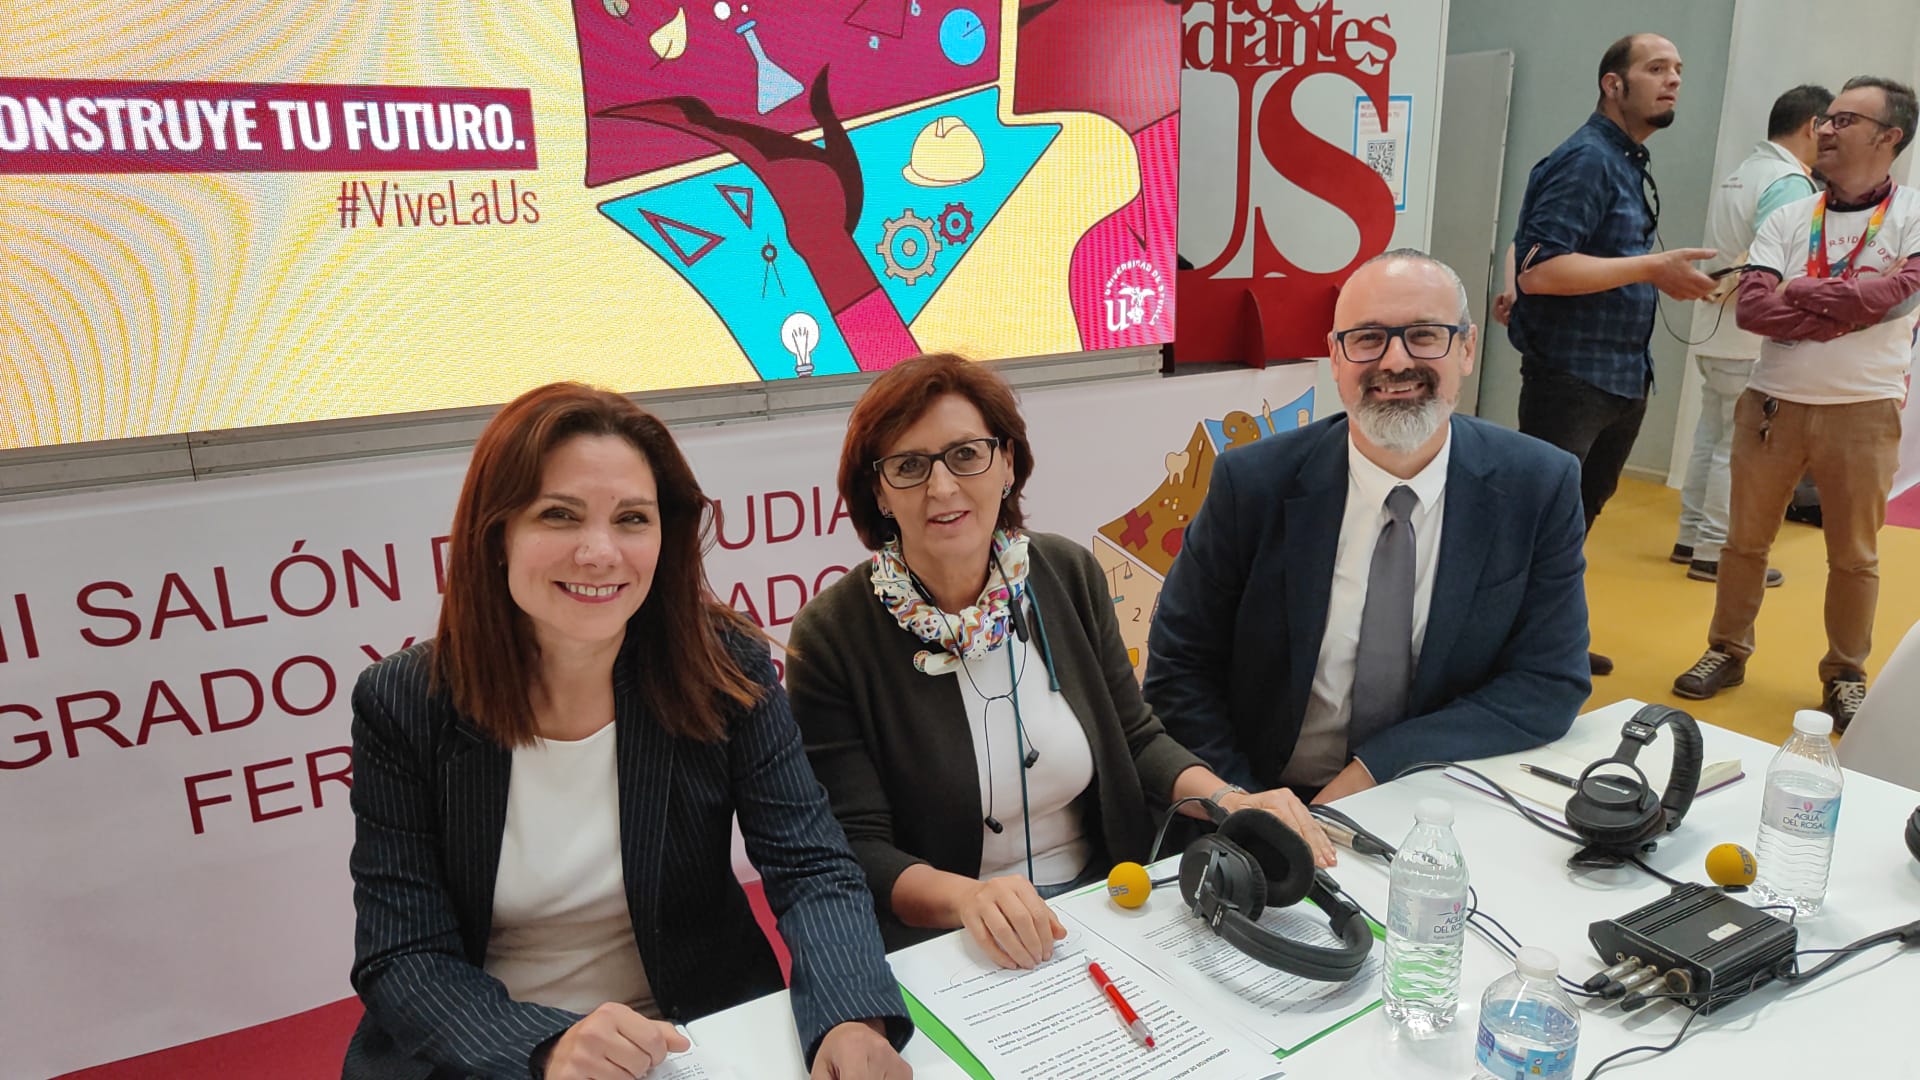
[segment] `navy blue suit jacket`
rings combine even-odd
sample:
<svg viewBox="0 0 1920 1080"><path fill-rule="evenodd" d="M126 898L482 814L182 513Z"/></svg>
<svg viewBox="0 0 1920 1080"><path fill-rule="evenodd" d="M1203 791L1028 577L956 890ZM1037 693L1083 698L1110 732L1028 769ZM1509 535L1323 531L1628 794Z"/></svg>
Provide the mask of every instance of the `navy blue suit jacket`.
<svg viewBox="0 0 1920 1080"><path fill-rule="evenodd" d="M1564 735L1590 691L1583 520L1577 459L1543 442L1476 419L1455 416L1445 492L1445 510L1426 629L1405 719L1350 750L1381 783L1416 761L1485 758L1537 746ZM1340 415L1220 455L1209 488L1165 583L1150 633L1144 692L1169 732L1225 778L1256 790L1276 786L1301 730L1327 618L1337 543L1348 491L1348 423Z"/></svg>
<svg viewBox="0 0 1920 1080"><path fill-rule="evenodd" d="M809 1061L829 1028L851 1019L885 1019L896 1048L912 1033L900 994L887 963L863 876L812 772L764 644L731 641L741 669L768 689L759 706L730 714L726 741L712 744L672 736L650 717L635 684L639 653L630 636L615 666L615 731L623 871L636 942L659 1005L669 1020L686 1021L781 988L781 973L731 868L731 823L735 813L792 957L792 1001L798 1032ZM349 1080L437 1076L528 1077L533 1050L581 1018L569 1011L511 1000L502 984L484 971L513 754L484 735L429 686L430 642L388 657L363 673L353 693L355 843L351 857L357 920L352 982L368 1011L349 1047L342 1075Z"/></svg>

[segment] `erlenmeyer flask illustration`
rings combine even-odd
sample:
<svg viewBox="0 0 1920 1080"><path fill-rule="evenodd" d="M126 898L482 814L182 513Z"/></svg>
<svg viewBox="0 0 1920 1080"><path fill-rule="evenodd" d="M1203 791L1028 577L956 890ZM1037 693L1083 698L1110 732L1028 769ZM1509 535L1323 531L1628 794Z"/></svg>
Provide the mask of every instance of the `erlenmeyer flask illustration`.
<svg viewBox="0 0 1920 1080"><path fill-rule="evenodd" d="M736 33L742 36L754 56L757 66L757 109L760 114L765 115L801 94L804 88L795 78L769 58L756 32L757 20L748 20L736 28Z"/></svg>

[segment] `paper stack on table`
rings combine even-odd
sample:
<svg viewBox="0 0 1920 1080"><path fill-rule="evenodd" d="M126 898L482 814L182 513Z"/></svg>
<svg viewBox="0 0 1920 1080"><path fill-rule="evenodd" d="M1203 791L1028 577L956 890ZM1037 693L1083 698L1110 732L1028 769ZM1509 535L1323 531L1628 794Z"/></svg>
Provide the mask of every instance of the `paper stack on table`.
<svg viewBox="0 0 1920 1080"><path fill-rule="evenodd" d="M1315 981L1263 964L1219 937L1182 904L1176 888L1156 889L1145 906L1129 911L1110 904L1103 888L1056 901L1056 909L1074 915L1134 960L1160 974L1208 1018L1237 1025L1269 1051L1290 1052L1373 1008L1381 999L1382 946L1375 946L1358 976L1345 982ZM1319 909L1306 903L1263 910L1258 924L1306 944L1330 947L1340 944Z"/></svg>
<svg viewBox="0 0 1920 1080"><path fill-rule="evenodd" d="M1237 1024L1217 1022L1205 1007L1090 929L1062 907L1055 908L1069 936L1055 945L1054 956L1031 972L996 968L965 933L952 933L894 954L889 958L901 984L947 1027L995 1080L1272 1080L1283 1075L1274 1057ZM1152 1050L1136 1043L1088 972L1088 963L1098 961L1152 1031L1156 1045Z"/></svg>

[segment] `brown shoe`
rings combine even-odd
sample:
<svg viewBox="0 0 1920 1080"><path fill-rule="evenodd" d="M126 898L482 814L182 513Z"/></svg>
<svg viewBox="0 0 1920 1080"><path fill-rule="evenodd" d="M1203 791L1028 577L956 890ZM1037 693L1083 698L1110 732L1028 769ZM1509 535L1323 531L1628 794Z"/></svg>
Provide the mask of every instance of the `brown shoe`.
<svg viewBox="0 0 1920 1080"><path fill-rule="evenodd" d="M1719 561L1691 560L1686 577L1692 580L1708 582L1717 582ZM1764 587L1775 588L1783 584L1784 576L1780 570L1769 567L1765 572Z"/></svg>
<svg viewBox="0 0 1920 1080"><path fill-rule="evenodd" d="M1612 659L1604 655L1589 651L1590 674L1594 676L1601 676L1610 675L1615 668Z"/></svg>
<svg viewBox="0 0 1920 1080"><path fill-rule="evenodd" d="M1864 678L1857 676L1842 676L1826 682L1821 709L1833 717L1835 735L1843 734L1861 706L1867 693L1867 686Z"/></svg>
<svg viewBox="0 0 1920 1080"><path fill-rule="evenodd" d="M1692 700L1704 700L1712 697L1723 689L1741 685L1744 681L1745 661L1711 647L1693 667L1675 679L1672 690L1676 695Z"/></svg>

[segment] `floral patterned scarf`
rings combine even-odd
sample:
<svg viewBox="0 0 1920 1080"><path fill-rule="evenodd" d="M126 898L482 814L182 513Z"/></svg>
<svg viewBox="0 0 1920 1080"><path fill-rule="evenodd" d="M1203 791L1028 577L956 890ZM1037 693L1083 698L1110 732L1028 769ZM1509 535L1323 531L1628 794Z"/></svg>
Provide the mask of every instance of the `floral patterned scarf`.
<svg viewBox="0 0 1920 1080"><path fill-rule="evenodd" d="M952 615L941 610L915 586L895 538L872 556L871 579L874 593L902 628L938 649L919 651L913 659L917 671L934 676L954 670L963 660L983 658L1004 641L1011 625L1011 600L1024 587L1028 574L1028 537L1017 530L995 530L987 584L974 605Z"/></svg>

